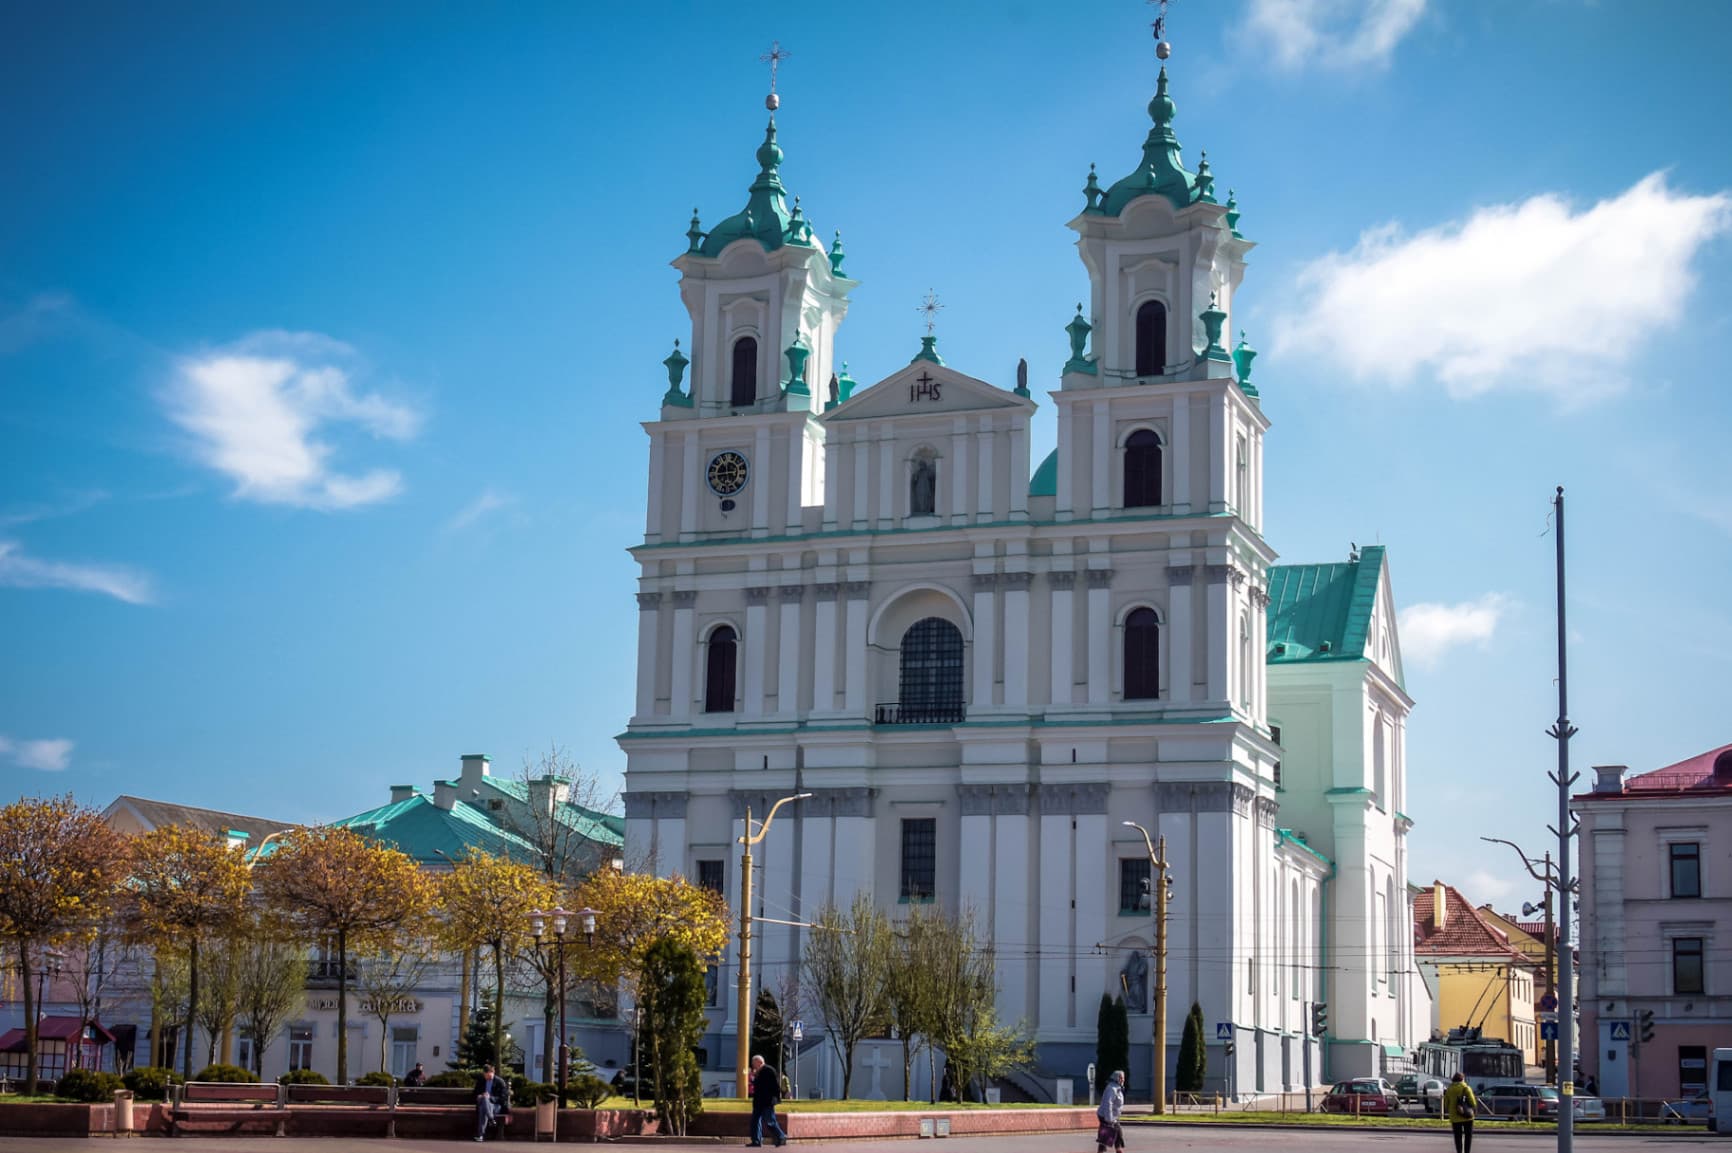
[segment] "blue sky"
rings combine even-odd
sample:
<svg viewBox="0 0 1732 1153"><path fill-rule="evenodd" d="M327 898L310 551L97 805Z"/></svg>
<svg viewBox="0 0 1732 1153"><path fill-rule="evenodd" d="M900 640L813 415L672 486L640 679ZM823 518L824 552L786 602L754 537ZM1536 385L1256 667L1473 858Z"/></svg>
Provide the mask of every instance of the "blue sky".
<svg viewBox="0 0 1732 1153"><path fill-rule="evenodd" d="M1024 356L1038 390L1055 386L1069 317L1087 282L1068 230L1090 162L1110 181L1135 163L1154 77L1143 4L887 4L813 6L794 24L774 5L6 5L0 15L0 546L0 793L72 792L99 805L121 791L304 820L375 806L393 781L425 783L480 750L503 772L555 744L616 787L634 660L631 543L641 535L647 442L634 423L655 417L671 340L689 332L671 268L695 204L710 224L743 206L762 129L766 47L781 38L783 176L823 238L841 228L859 288L838 345L863 384L906 364L921 331L915 305L930 286L942 296L941 347L952 366L1007 385ZM1732 501L1725 495L1732 319L1729 5L1538 0L1474 6L1423 0L1176 0L1169 19L1179 138L1237 193L1255 249L1235 321L1250 331L1270 432L1266 495L1270 541L1288 561L1343 559L1352 541L1389 545L1415 710L1409 744L1414 880L1440 876L1509 905L1538 896L1482 832L1541 846L1552 803L1553 628L1548 495L1568 486L1575 761L1653 768L1732 740L1723 702L1732 673ZM1050 403L1036 417L1036 460L1055 435Z"/></svg>

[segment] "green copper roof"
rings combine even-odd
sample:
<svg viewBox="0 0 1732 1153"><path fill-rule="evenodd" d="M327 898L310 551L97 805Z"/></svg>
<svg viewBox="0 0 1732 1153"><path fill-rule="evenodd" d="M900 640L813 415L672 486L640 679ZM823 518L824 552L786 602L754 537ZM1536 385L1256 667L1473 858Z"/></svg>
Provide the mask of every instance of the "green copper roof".
<svg viewBox="0 0 1732 1153"><path fill-rule="evenodd" d="M368 834L422 863L439 864L447 857L455 859L472 847L494 854L527 859L535 854L529 841L495 825L472 806L459 802L448 810L439 808L429 796L420 794L331 823L335 825L358 828L365 825Z"/></svg>
<svg viewBox="0 0 1732 1153"><path fill-rule="evenodd" d="M1035 471L1030 481L1028 493L1030 497L1047 496L1056 496L1058 463L1058 449L1054 450L1048 454Z"/></svg>
<svg viewBox="0 0 1732 1153"><path fill-rule="evenodd" d="M1272 665L1317 660L1364 660L1370 622L1386 555L1382 545L1361 548L1356 559L1344 563L1276 566L1269 571L1268 660Z"/></svg>
<svg viewBox="0 0 1732 1153"><path fill-rule="evenodd" d="M1176 114L1176 106L1168 95L1168 79L1164 66L1159 73L1156 93L1147 106L1153 125L1144 143L1142 159L1137 169L1111 186L1098 206L1091 204L1087 211L1117 216L1136 198L1153 193L1164 195L1177 210L1203 199L1213 199L1209 189L1213 178L1200 181L1183 167L1180 143L1170 125Z"/></svg>
<svg viewBox="0 0 1732 1153"><path fill-rule="evenodd" d="M776 142L776 128L773 115L768 123L764 142L755 153L761 169L750 188L750 197L745 210L728 218L700 239L693 235L691 251L713 258L734 241L749 237L757 239L768 252L786 245L815 247L810 226L797 205L791 213L785 201L786 191L778 175L783 152ZM697 229L695 213L692 229Z"/></svg>
<svg viewBox="0 0 1732 1153"><path fill-rule="evenodd" d="M558 806L557 814L562 824L575 829L580 835L599 843L622 846L625 827L624 817L591 809L571 802ZM527 804L529 787L519 779L488 777L488 784L499 791Z"/></svg>

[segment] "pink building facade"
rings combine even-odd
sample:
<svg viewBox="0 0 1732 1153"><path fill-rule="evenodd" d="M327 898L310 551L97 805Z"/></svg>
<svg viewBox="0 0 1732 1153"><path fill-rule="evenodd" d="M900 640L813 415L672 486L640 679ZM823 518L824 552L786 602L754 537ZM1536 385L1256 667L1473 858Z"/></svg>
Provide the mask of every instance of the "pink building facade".
<svg viewBox="0 0 1732 1153"><path fill-rule="evenodd" d="M1696 1094L1706 1083L1708 1059L1715 1047L1732 1046L1732 744L1658 770L1627 777L1623 766L1597 766L1594 791L1575 797L1572 806L1581 823L1580 1064L1606 1097L1674 1098Z"/></svg>

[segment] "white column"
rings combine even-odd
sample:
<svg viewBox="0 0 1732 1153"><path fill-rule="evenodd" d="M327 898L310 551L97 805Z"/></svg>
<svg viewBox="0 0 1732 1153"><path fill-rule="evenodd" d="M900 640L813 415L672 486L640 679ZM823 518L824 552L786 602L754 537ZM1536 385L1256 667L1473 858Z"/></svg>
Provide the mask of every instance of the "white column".
<svg viewBox="0 0 1732 1153"><path fill-rule="evenodd" d="M894 497L898 474L895 464L893 434L887 427L880 433L879 456L879 473L877 521L880 528L884 530L893 526L896 513Z"/></svg>
<svg viewBox="0 0 1732 1153"><path fill-rule="evenodd" d="M996 573L976 574L973 601L973 689L969 711L990 709L994 703L994 679L996 656L996 611L995 599Z"/></svg>
<svg viewBox="0 0 1732 1153"><path fill-rule="evenodd" d="M795 828L792 821L784 828L778 820L755 854L755 862L761 870L756 894L767 918L792 920ZM755 989L770 987L792 959L794 929L790 926L762 923L757 930L762 933L761 945L754 949ZM791 816L790 807L783 810L783 817Z"/></svg>
<svg viewBox="0 0 1732 1153"><path fill-rule="evenodd" d="M1205 571L1207 575L1204 639L1207 657L1206 699L1210 701L1226 701L1230 699L1228 653L1238 645L1237 627L1230 617L1230 602L1225 565L1208 565Z"/></svg>
<svg viewBox="0 0 1732 1153"><path fill-rule="evenodd" d="M866 637L868 604L865 582L860 582L857 588L850 585L846 609L845 667L844 697L846 710L857 717L863 716L872 703L867 698L867 646Z"/></svg>
<svg viewBox="0 0 1732 1153"><path fill-rule="evenodd" d="M1177 512L1185 512L1191 501L1191 467L1194 456L1192 445L1190 423L1190 396L1181 394L1173 398L1172 439L1168 454L1172 480L1172 491L1169 500Z"/></svg>
<svg viewBox="0 0 1732 1153"><path fill-rule="evenodd" d="M1067 707L1073 703L1074 672L1073 667L1074 641L1073 572L1056 570L1049 574L1051 593L1051 669L1050 700L1056 707Z"/></svg>
<svg viewBox="0 0 1732 1153"><path fill-rule="evenodd" d="M821 520L822 527L826 532L835 530L841 517L841 446L838 440L827 438L823 460L824 468L823 512Z"/></svg>
<svg viewBox="0 0 1732 1153"><path fill-rule="evenodd" d="M1026 425L1019 417L1011 429L1010 444L1009 481L1010 515L1012 520L1026 519L1028 498L1029 458Z"/></svg>
<svg viewBox="0 0 1732 1153"><path fill-rule="evenodd" d="M655 690L659 636L658 629L662 594L657 592L638 593L639 627L637 655L636 710L637 717L650 717L655 711Z"/></svg>
<svg viewBox="0 0 1732 1153"><path fill-rule="evenodd" d="M951 484L951 493L948 512L951 523L956 524L966 523L970 520L968 499L968 479L967 422L965 417L957 417L953 422L949 467Z"/></svg>
<svg viewBox="0 0 1732 1153"><path fill-rule="evenodd" d="M684 817L658 817L654 822L654 874L664 879L676 873L686 874L687 864L684 859L686 840L686 822Z"/></svg>
<svg viewBox="0 0 1732 1153"><path fill-rule="evenodd" d="M765 704L765 678L767 662L767 609L766 602L771 590L763 585L747 588L748 604L746 614L744 644L744 716L759 717L763 715Z"/></svg>
<svg viewBox="0 0 1732 1153"><path fill-rule="evenodd" d="M787 429L786 446L788 457L786 474L787 492L785 525L788 533L798 533L803 526L804 484L809 457L806 450L804 425Z"/></svg>
<svg viewBox="0 0 1732 1153"><path fill-rule="evenodd" d="M1090 705L1106 705L1110 700L1109 658L1112 635L1110 616L1110 596L1111 570L1088 570L1088 611L1086 645L1088 656L1088 701Z"/></svg>
<svg viewBox="0 0 1732 1153"><path fill-rule="evenodd" d="M1028 639L1030 626L1029 599L1030 573L1006 573L1005 577L1004 608L1004 705L1024 707L1028 704L1029 653Z"/></svg>
<svg viewBox="0 0 1732 1153"><path fill-rule="evenodd" d="M826 815L801 817L801 898L800 919L810 921L817 912L833 900L834 840L834 818ZM821 801L805 803L810 806Z"/></svg>
<svg viewBox="0 0 1732 1153"><path fill-rule="evenodd" d="M663 529L662 518L662 499L665 462L664 433L658 431L651 435L646 522L646 541L657 541L661 539Z"/></svg>
<svg viewBox="0 0 1732 1153"><path fill-rule="evenodd" d="M1076 935L1080 943L1105 939L1108 929L1108 885L1106 857L1101 851L1076 853L1074 890ZM1098 1006L1107 975L1101 966L1078 964L1076 991L1073 1002L1078 1027L1084 1025L1083 1017L1089 1006ZM1079 813L1074 817L1076 846L1103 846L1111 844L1106 813ZM1114 995L1119 993L1116 971L1112 976ZM1115 888L1112 911L1116 916L1117 904ZM1087 1026L1093 1028L1092 1013L1087 1020ZM1116 863L1112 883L1117 886Z"/></svg>
<svg viewBox="0 0 1732 1153"><path fill-rule="evenodd" d="M757 535L767 535L769 527L769 499L773 474L771 469L770 430L768 426L761 426L755 430L751 480L752 496L752 532Z"/></svg>
<svg viewBox="0 0 1732 1153"><path fill-rule="evenodd" d="M870 465L870 442L857 432L848 439L848 451L853 463L854 478L853 485L853 529L864 529L868 526L871 490L869 477Z"/></svg>
<svg viewBox="0 0 1732 1153"><path fill-rule="evenodd" d="M981 417L977 435L977 466L976 521L987 522L993 520L995 490L994 477L994 434L991 430L991 417Z"/></svg>
<svg viewBox="0 0 1732 1153"><path fill-rule="evenodd" d="M1193 627L1193 567L1180 563L1169 569L1168 642L1169 683L1167 696L1174 702L1192 701L1194 676Z"/></svg>
<svg viewBox="0 0 1732 1153"><path fill-rule="evenodd" d="M992 931L993 890L992 881L993 859L991 797L965 795L980 786L963 786L963 810L960 819L960 860L958 882L958 900L961 907L972 908L980 921L975 928L983 935L990 935Z"/></svg>
<svg viewBox="0 0 1732 1153"><path fill-rule="evenodd" d="M862 816L844 816L835 819L835 863L833 899L837 907L845 909L850 905L857 892L873 890L876 858L873 845L874 818Z"/></svg>
<svg viewBox="0 0 1732 1153"><path fill-rule="evenodd" d="M1032 1019L1039 1007L1030 1004L1030 956L1032 952L1031 913L1036 845L1032 843L1032 829L1027 810L1028 796L1018 798L1019 812L1000 812L995 818L995 853L992 864L994 895L992 931L997 951L1000 1004L1006 1008L1005 1020Z"/></svg>
<svg viewBox="0 0 1732 1153"><path fill-rule="evenodd" d="M800 666L801 605L804 589L799 584L779 588L780 606L778 670L778 713L792 715L799 710L798 693Z"/></svg>
<svg viewBox="0 0 1732 1153"><path fill-rule="evenodd" d="M693 605L697 593L686 591L672 594L675 607L670 651L671 673L670 714L675 717L689 717L693 710L692 672L695 665Z"/></svg>
<svg viewBox="0 0 1732 1153"><path fill-rule="evenodd" d="M1068 813L1043 813L1039 817L1041 867L1039 882L1039 1018L1036 1031L1060 1030L1068 1027L1072 997L1070 986L1073 941L1072 870L1074 864L1071 819Z"/></svg>
<svg viewBox="0 0 1732 1153"><path fill-rule="evenodd" d="M700 469L698 435L694 430L684 436L682 447L682 471L680 488L682 495L680 505L680 531L682 535L695 533L698 504L704 490L704 482Z"/></svg>
<svg viewBox="0 0 1732 1153"><path fill-rule="evenodd" d="M1228 477L1234 468L1226 399L1222 397L1209 399L1209 496L1211 512L1223 510L1228 500L1227 489Z"/></svg>
<svg viewBox="0 0 1732 1153"><path fill-rule="evenodd" d="M836 603L839 587L834 583L818 585L815 609L815 637L813 671L813 712L827 712L835 710L837 656L836 649L837 630Z"/></svg>
<svg viewBox="0 0 1732 1153"><path fill-rule="evenodd" d="M1092 423L1092 515L1098 517L1106 515L1111 507L1109 480L1112 448L1110 438L1110 408L1106 403L1097 401L1093 406Z"/></svg>
<svg viewBox="0 0 1732 1153"><path fill-rule="evenodd" d="M1061 402L1058 406L1057 463L1055 514L1058 520L1068 520L1073 513L1074 505L1071 478L1071 470L1075 463L1076 446L1073 442L1072 429L1072 404Z"/></svg>

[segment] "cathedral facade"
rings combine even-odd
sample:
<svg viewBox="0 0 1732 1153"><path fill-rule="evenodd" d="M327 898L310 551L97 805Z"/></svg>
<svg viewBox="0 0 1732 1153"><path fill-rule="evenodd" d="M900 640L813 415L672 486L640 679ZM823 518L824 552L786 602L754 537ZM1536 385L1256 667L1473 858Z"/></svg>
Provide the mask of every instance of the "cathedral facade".
<svg viewBox="0 0 1732 1153"><path fill-rule="evenodd" d="M1403 804L1405 715L1392 593L1381 548L1333 565L1280 566L1264 535L1263 460L1270 423L1250 374L1252 350L1224 346L1250 248L1206 168L1185 169L1163 69L1136 169L1106 188L1090 172L1083 210L1071 221L1091 288L1068 328L1071 352L1055 391L1057 449L1031 468L1029 388L1002 388L945 363L931 334L903 370L856 388L837 350L852 288L839 241L826 249L781 184L782 153L771 118L745 209L706 231L695 217L676 267L692 326L688 352L675 348L659 418L648 422L650 477L640 564L636 707L626 732L626 859L722 888L736 909L743 819L796 792L755 854L757 987L788 989L799 969L805 920L866 890L894 916L912 902L970 911L996 955L1001 1018L1024 1023L1038 1041L1036 1077L1079 1077L1094 1055L1101 994L1124 995L1132 1015L1132 1092L1148 1093L1153 926L1144 895L1151 866L1139 824L1164 841L1172 878L1168 940L1168 1062L1192 1002L1204 1011L1213 1085L1245 1096L1376 1071L1422 1039L1429 1015L1412 961ZM733 1068L733 945L716 971L709 1066ZM808 1019L802 1086L823 1088L830 1072L819 1021ZM864 1091L899 1096L900 1061ZM1329 1032L1312 1036L1314 1004L1324 1003Z"/></svg>

